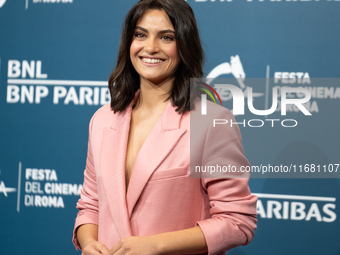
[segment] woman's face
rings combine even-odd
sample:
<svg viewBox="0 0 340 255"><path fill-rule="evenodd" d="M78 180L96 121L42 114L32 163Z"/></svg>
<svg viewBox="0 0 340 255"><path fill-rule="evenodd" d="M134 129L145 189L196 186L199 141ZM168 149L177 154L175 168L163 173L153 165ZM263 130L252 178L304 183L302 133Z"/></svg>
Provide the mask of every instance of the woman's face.
<svg viewBox="0 0 340 255"><path fill-rule="evenodd" d="M136 26L134 35L130 49L130 55L131 61L135 69L142 79L146 79L155 84L163 83L171 79L180 61L177 49L175 37L175 30L168 16L164 10L148 10L140 19Z"/></svg>

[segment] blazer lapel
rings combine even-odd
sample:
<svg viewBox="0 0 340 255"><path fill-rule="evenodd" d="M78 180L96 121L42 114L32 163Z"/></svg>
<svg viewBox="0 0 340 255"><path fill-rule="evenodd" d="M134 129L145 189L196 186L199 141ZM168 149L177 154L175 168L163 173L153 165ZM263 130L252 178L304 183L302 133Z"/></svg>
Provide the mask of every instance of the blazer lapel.
<svg viewBox="0 0 340 255"><path fill-rule="evenodd" d="M114 121L110 126L106 126L104 130L101 148L100 168L103 176L103 184L107 198L108 204L114 224L121 238L132 236L132 233L129 220L126 202L125 166L127 146L129 132L132 107L135 101L138 97L139 92L136 92L135 98L124 112L118 114L114 117Z"/></svg>
<svg viewBox="0 0 340 255"><path fill-rule="evenodd" d="M179 128L182 115L177 113L172 105L171 101L169 101L168 105L160 118L144 142L136 158L133 168L127 193L127 206L129 218L130 219L134 208L141 194L151 175L172 150L186 130Z"/></svg>

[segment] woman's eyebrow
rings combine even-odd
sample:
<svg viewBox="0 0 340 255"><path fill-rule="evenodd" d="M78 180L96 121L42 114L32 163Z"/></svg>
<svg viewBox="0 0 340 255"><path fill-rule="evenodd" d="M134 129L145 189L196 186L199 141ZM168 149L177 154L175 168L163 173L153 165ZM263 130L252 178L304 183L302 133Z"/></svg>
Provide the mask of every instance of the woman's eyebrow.
<svg viewBox="0 0 340 255"><path fill-rule="evenodd" d="M157 33L158 34L171 33L175 34L176 33L172 30L168 29L169 30L162 30ZM140 30L146 33L148 33L150 32L146 29L142 27L136 26L136 29Z"/></svg>

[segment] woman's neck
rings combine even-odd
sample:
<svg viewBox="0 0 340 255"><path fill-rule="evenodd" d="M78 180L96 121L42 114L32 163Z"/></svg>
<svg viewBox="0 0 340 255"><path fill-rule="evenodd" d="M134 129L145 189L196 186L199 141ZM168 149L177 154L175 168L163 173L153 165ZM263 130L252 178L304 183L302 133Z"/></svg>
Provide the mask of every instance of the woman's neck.
<svg viewBox="0 0 340 255"><path fill-rule="evenodd" d="M134 107L135 109L137 108L152 112L157 111L161 109L165 109L166 105L168 104L168 100L166 100L169 96L169 92L171 91L173 84L173 79L169 79L161 83L157 84L155 84L145 79L141 78L140 81L140 93L137 101Z"/></svg>

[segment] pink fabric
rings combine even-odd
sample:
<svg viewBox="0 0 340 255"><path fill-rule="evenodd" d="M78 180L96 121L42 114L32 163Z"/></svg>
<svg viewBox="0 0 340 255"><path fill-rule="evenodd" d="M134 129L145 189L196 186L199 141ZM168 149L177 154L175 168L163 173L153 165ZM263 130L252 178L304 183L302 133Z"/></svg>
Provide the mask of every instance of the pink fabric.
<svg viewBox="0 0 340 255"><path fill-rule="evenodd" d="M170 101L163 114L145 141L135 161L127 193L125 185L125 166L126 152L133 101L124 113L114 114L111 110L109 105L105 105L96 112L90 123L88 151L83 188L77 206L79 210L74 227L73 244L79 249L76 233L77 227L83 224L90 223L97 224L99 228L98 240L110 248L123 237L149 235L188 228L199 225L204 233L210 254L223 254L227 250L240 245L246 245L252 240L256 226L256 196L250 194L247 175L240 178L217 179L207 178L190 178L190 114L197 114L199 110L183 114L178 114ZM232 164L238 166L245 166L249 164L243 153L240 134L237 126L226 130L227 134L222 137L212 130L212 125L201 126L206 129L206 138L191 151L204 163L209 163L210 158L216 159L215 154ZM216 111L216 118L234 118L227 109L209 104L210 109ZM209 157L213 152L215 157Z"/></svg>

